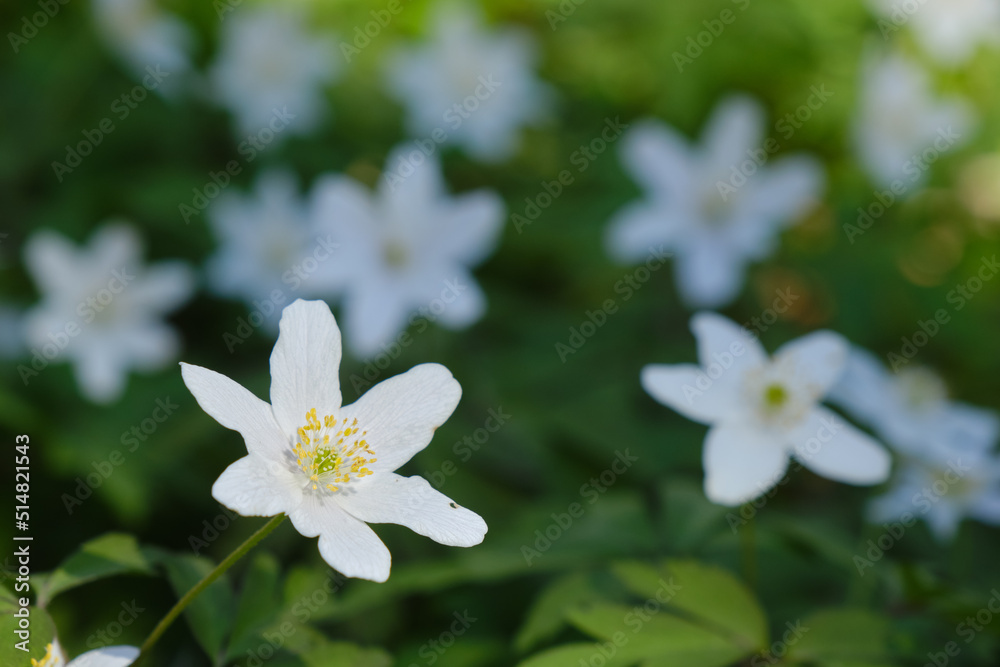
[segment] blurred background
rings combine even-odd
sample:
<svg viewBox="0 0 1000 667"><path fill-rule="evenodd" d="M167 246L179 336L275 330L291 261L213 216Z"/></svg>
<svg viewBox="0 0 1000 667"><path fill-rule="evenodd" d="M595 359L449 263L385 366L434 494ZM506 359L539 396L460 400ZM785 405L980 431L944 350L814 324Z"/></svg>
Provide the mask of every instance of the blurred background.
<svg viewBox="0 0 1000 667"><path fill-rule="evenodd" d="M12 451L14 434L30 434L33 572L53 571L87 541L113 531L114 577L68 587L44 605L70 657L103 644L139 644L208 561L218 562L263 522L231 514L211 498L211 483L245 450L241 438L204 414L182 383L177 360L213 368L265 398L280 309L300 296L328 301L346 333L341 379L346 403L379 381L427 361L445 364L464 387L462 402L428 447L404 467L483 516L491 529L481 547L451 550L393 524L376 527L395 560L389 582L339 581L318 555L316 544L285 525L228 575L197 613L170 629L153 665L475 665L730 664L925 665L936 653L963 665L996 665L1000 621L964 634L999 586L997 528L969 519L943 540L919 522L872 553L887 529L866 517L866 505L886 489L845 486L799 469L756 510L713 506L702 492L704 428L652 400L638 382L644 364L696 362L690 315L705 307L751 326L769 351L812 330L830 328L895 368L933 368L938 396L992 410L1000 404L996 259L1000 223L999 2L906 2L497 0L445 4L429 1L19 0L3 4L0 269L0 426ZM636 577L671 571L674 558L724 576L703 594L725 610L728 586L741 586L766 620L768 638L731 653L558 651L567 645L612 641L586 606L642 604ZM773 650L787 628L803 618L814 629L808 650ZM462 307L441 305L451 278L459 278ZM662 247L669 258L648 262L643 249ZM637 460L623 472L612 467L626 451ZM831 609L842 613L826 626L812 615ZM642 226L646 218L669 220L658 232ZM584 512L563 525L573 502ZM13 450L3 474L13 480Z"/></svg>

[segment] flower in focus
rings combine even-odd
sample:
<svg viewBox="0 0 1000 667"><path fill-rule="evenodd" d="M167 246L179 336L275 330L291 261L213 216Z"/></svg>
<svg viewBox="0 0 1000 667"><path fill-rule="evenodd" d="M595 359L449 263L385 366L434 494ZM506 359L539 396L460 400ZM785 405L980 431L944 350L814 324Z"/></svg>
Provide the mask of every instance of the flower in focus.
<svg viewBox="0 0 1000 667"><path fill-rule="evenodd" d="M922 0L918 3L908 3L901 0L873 0L874 10L883 17L879 24L884 36L896 31L903 24L908 24L922 47L939 63L949 66L961 65L971 58L980 44L995 45L1000 39L1000 4L995 0Z"/></svg>
<svg viewBox="0 0 1000 667"><path fill-rule="evenodd" d="M941 442L964 443L973 451L992 446L1000 435L1000 421L995 412L949 400L945 383L937 374L927 368L906 366L895 373L891 372L871 354L861 348L851 347L843 374L828 396L829 400L842 408L853 418L869 427L883 440L901 454L918 455L939 447Z"/></svg>
<svg viewBox="0 0 1000 667"><path fill-rule="evenodd" d="M429 444L435 430L451 415L460 400L461 388L448 370L439 364L423 364L378 384L351 405L343 406L338 375L341 356L341 335L334 318L325 302L297 300L283 311L279 337L271 355L270 406L227 377L203 368L182 363L183 379L201 407L220 424L242 434L249 454L226 468L211 490L216 500L244 516L270 516L285 512L302 535L319 538L319 550L326 563L347 576L385 582L390 572L391 554L367 523L395 523L449 546L472 546L482 541L488 528L481 517L453 502L420 477L403 477L393 472Z"/></svg>
<svg viewBox="0 0 1000 667"><path fill-rule="evenodd" d="M42 230L28 239L25 250L26 265L42 295L42 300L25 315L26 336L35 358L30 369L22 365L22 376L37 374L36 360L47 362L64 355L73 362L78 383L84 395L96 402L110 402L122 395L128 370L154 371L176 358L181 343L173 328L162 322L163 316L188 301L194 289L194 274L188 265L178 261L163 261L145 268L141 262L141 240L130 226L112 222L94 233L88 247L79 250L68 240L57 232Z"/></svg>
<svg viewBox="0 0 1000 667"><path fill-rule="evenodd" d="M257 180L254 193L248 197L227 191L213 203L208 212L209 220L220 242L219 248L207 264L208 281L213 291L223 296L240 298L253 308L260 310L260 302L271 300L276 289L284 301L284 290L297 291L304 295L325 296L330 292L324 278L335 260L331 260L336 248L327 234L322 234L313 222L312 207L299 196L295 176L287 171L264 171ZM277 330L277 318L269 318L270 329Z"/></svg>
<svg viewBox="0 0 1000 667"><path fill-rule="evenodd" d="M312 35L307 28L307 18L298 9L282 6L245 7L227 17L222 27L219 51L210 72L210 80L218 101L233 114L239 131L259 138L264 145L286 133L307 133L317 127L326 110L322 87L334 80L339 72L339 62L332 39L327 36Z"/></svg>
<svg viewBox="0 0 1000 667"><path fill-rule="evenodd" d="M418 317L425 317L452 328L463 328L480 318L485 309L485 297L468 270L493 253L502 229L504 206L496 192L481 190L454 197L448 196L437 159L430 158L405 178L391 174L381 179L374 193L347 176L322 176L314 186L313 196L321 223L346 250L330 266L338 275L328 279L340 283L344 292L343 314L349 346L362 356L370 356ZM388 165L397 164L404 151L399 149L389 156Z"/></svg>
<svg viewBox="0 0 1000 667"><path fill-rule="evenodd" d="M879 58L870 57L865 60L859 94L860 103L853 133L855 149L866 170L880 187L889 187L897 180L906 188L924 180L931 165L943 154L966 141L973 125L972 111L966 103L957 99L938 100L933 94L926 73L915 64L897 54Z"/></svg>
<svg viewBox="0 0 1000 667"><path fill-rule="evenodd" d="M156 90L160 92L172 91L178 87L181 77L191 69L190 55L193 39L192 31L182 20L161 10L155 0L95 0L92 4L96 23L108 44L115 50L137 77L144 77L154 73L157 81Z"/></svg>
<svg viewBox="0 0 1000 667"><path fill-rule="evenodd" d="M769 153L776 149L777 140L763 138L764 118L760 104L746 97L731 97L720 104L710 119L699 147L694 147L673 129L657 121L640 122L625 135L622 156L626 168L645 191L646 198L621 210L609 224L607 245L612 256L625 263L647 257L649 247L663 244L675 253L678 290L691 307L720 307L734 301L742 286L747 264L767 257L774 251L778 233L803 215L819 198L825 182L821 164L808 156L788 156L769 164Z"/></svg>
<svg viewBox="0 0 1000 667"><path fill-rule="evenodd" d="M46 655L41 659L31 659L31 667L127 667L137 658L140 652L138 648L129 646L113 646L99 648L80 655L67 663L58 641L54 639L52 643L46 645Z"/></svg>
<svg viewBox="0 0 1000 667"><path fill-rule="evenodd" d="M963 518L969 517L991 525L1000 525L1000 457L990 451L992 447L973 447L965 440L934 440L915 454L903 457L898 470L888 491L870 502L868 509L870 520L874 522L903 522L907 526L914 516L923 518L938 541L948 541L953 539Z"/></svg>
<svg viewBox="0 0 1000 667"><path fill-rule="evenodd" d="M855 485L879 484L889 476L890 456L880 444L819 403L843 370L848 345L841 336L827 331L815 332L784 345L770 359L757 339L728 319L713 313L698 313L692 319L691 327L697 339L700 367L689 364L644 366L641 377L643 386L652 397L690 419L710 425L703 451L706 496L715 503L734 506L753 499L777 485L785 473L790 455L820 476Z"/></svg>
<svg viewBox="0 0 1000 667"><path fill-rule="evenodd" d="M513 28L491 31L483 30L482 17L468 6L446 5L435 16L433 40L427 45L401 48L390 58L388 72L389 90L407 106L410 133L424 138L428 137L438 144L448 141L458 144L473 157L485 161L498 161L509 157L519 145L518 132L522 126L536 123L545 117L552 92L533 72L537 58L535 45L528 34Z"/></svg>

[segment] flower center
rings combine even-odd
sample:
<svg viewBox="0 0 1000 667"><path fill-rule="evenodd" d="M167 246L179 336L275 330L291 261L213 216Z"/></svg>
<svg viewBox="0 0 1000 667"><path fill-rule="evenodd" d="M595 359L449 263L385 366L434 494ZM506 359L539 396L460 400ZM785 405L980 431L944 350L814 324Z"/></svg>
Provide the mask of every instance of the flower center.
<svg viewBox="0 0 1000 667"><path fill-rule="evenodd" d="M340 490L339 484L348 484L352 475L362 478L374 473L366 465L376 462L375 454L363 436L368 432L360 429L356 418L349 426L345 417L339 423L333 415L325 415L321 422L314 407L306 413L306 424L297 430L298 440L293 447L299 467L308 477L314 490L321 484L333 493Z"/></svg>
<svg viewBox="0 0 1000 667"><path fill-rule="evenodd" d="M46 645L46 654L39 660L32 658L31 661L31 667L55 667L61 664L61 658L58 654L53 644L50 643Z"/></svg>
<svg viewBox="0 0 1000 667"><path fill-rule="evenodd" d="M777 410L784 406L787 402L789 397L787 391L783 385L775 383L766 386L764 393L764 401L765 405L768 409Z"/></svg>
<svg viewBox="0 0 1000 667"><path fill-rule="evenodd" d="M947 399L947 390L943 380L932 371L921 367L902 369L898 374L899 385L906 400L914 408L924 408L943 401Z"/></svg>
<svg viewBox="0 0 1000 667"><path fill-rule="evenodd" d="M387 240L383 243L382 252L383 260L387 266L393 269L401 269L409 263L409 252L403 243L395 240Z"/></svg>

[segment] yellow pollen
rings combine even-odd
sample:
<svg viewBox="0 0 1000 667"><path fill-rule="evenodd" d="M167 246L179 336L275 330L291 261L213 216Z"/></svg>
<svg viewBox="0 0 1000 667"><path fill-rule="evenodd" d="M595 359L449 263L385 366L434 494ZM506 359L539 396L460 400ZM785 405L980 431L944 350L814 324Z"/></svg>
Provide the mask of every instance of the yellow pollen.
<svg viewBox="0 0 1000 667"><path fill-rule="evenodd" d="M312 489L318 490L321 483L329 492L338 492L340 487L327 482L331 481L337 484L345 484L351 482L351 475L361 478L374 474L368 466L377 461L373 451L363 436L368 433L359 428L357 418L348 426L346 417L339 422L333 415L326 415L320 420L314 407L306 413L304 426L297 429L298 441L294 443L292 449L298 465L311 482Z"/></svg>
<svg viewBox="0 0 1000 667"><path fill-rule="evenodd" d="M53 667L61 662L55 652L54 644L50 643L46 645L46 653L41 660L31 658L31 667Z"/></svg>

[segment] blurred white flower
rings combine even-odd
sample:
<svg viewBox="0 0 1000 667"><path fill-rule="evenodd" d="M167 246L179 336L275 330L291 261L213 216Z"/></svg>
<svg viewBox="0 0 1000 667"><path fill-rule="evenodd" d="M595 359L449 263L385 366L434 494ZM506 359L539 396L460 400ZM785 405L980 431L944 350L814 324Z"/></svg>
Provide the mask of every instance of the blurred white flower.
<svg viewBox="0 0 1000 667"><path fill-rule="evenodd" d="M260 173L253 194L244 196L233 192L225 192L209 207L208 218L220 243L217 251L209 260L206 267L210 288L219 295L238 298L257 309L261 300L271 300L275 290L279 290L283 302L285 291L314 296L329 296L335 287L325 277L337 260L332 258L336 249L329 236L314 221L313 206L299 194L295 176L287 170L271 170ZM277 330L277 318L267 319L271 329Z"/></svg>
<svg viewBox="0 0 1000 667"><path fill-rule="evenodd" d="M93 10L96 23L105 40L133 72L135 76L146 76L149 68L164 73L163 84L154 86L157 91L169 93L178 88L182 77L191 70L190 53L193 43L193 34L190 28L180 19L162 10L154 0L93 0Z"/></svg>
<svg viewBox="0 0 1000 667"><path fill-rule="evenodd" d="M819 403L841 373L849 347L841 336L827 331L816 332L783 345L770 359L757 339L723 316L705 312L693 316L691 327L697 339L700 367L691 364L649 365L643 368L641 378L644 389L657 400L692 420L710 425L703 451L706 496L713 502L725 505L739 505L765 493L783 479L791 455L818 475L857 486L882 483L889 474L890 458L884 447Z"/></svg>
<svg viewBox="0 0 1000 667"><path fill-rule="evenodd" d="M11 306L0 304L0 359L11 359L20 356L24 350L24 316L22 312Z"/></svg>
<svg viewBox="0 0 1000 667"><path fill-rule="evenodd" d="M343 408L338 374L341 358L341 335L330 309L324 302L297 300L282 312L279 337L271 356L270 406L227 377L203 368L182 363L183 379L201 407L220 424L242 434L249 454L229 466L212 487L215 499L244 516L270 516L285 512L302 535L319 538L319 550L326 563L347 576L385 582L390 572L391 554L366 523L395 523L449 546L472 546L482 541L488 528L482 518L432 488L424 478L399 476L393 472L429 444L435 430L452 414L461 396L461 387L446 368L437 364L423 364L378 384L353 404Z"/></svg>
<svg viewBox="0 0 1000 667"><path fill-rule="evenodd" d="M32 659L31 667L127 667L137 658L140 652L138 648L129 646L115 646L99 648L80 655L67 663L58 640L54 639L52 643L46 645L46 655L40 660Z"/></svg>
<svg viewBox="0 0 1000 667"><path fill-rule="evenodd" d="M273 130L278 137L284 136L282 131L305 134L316 128L327 110L323 88L337 77L340 69L334 41L329 35L312 34L308 27L308 18L298 9L283 5L247 6L226 17L221 30L219 51L209 74L212 88L219 103L230 110L240 132L256 134L266 128Z"/></svg>
<svg viewBox="0 0 1000 667"><path fill-rule="evenodd" d="M974 119L971 107L958 98L940 100L934 96L926 73L917 65L896 54L879 57L871 55L863 60L858 114L854 124L853 139L856 152L870 175L879 186L887 187L898 181L904 190L923 181L932 164L943 154L968 140Z"/></svg>
<svg viewBox="0 0 1000 667"><path fill-rule="evenodd" d="M925 368L908 366L892 374L874 355L857 347L852 347L842 376L829 395L829 400L846 410L853 418L869 427L890 446L902 454L921 455L940 447L940 443L965 443L969 450L979 450L992 446L1000 436L1000 418L992 411L948 400L947 389L940 376Z"/></svg>
<svg viewBox="0 0 1000 667"><path fill-rule="evenodd" d="M1000 459L986 447L971 447L967 441L940 439L926 446L916 455L903 457L890 488L885 494L872 500L868 508L870 520L874 522L902 522L906 525L922 517L938 541L948 541L953 539L963 518L968 517L993 525L1000 525Z"/></svg>
<svg viewBox="0 0 1000 667"><path fill-rule="evenodd" d="M664 245L675 253L677 284L682 297L690 307L720 307L733 301L743 285L747 263L765 258L773 253L779 231L798 220L821 196L825 179L821 164L810 156L788 156L769 163L769 154L777 149L776 140L764 138L764 111L756 101L745 97L730 97L719 104L705 128L700 146L692 146L683 136L661 122L649 120L638 123L625 135L622 158L627 169L644 190L647 197L622 209L611 221L606 241L611 256L624 263L646 258L650 246Z"/></svg>
<svg viewBox="0 0 1000 667"><path fill-rule="evenodd" d="M410 133L435 143L454 142L475 158L484 161L498 161L509 157L520 146L518 135L522 126L534 124L543 119L549 109L552 95L551 90L533 73L537 58L535 43L526 32L513 28L486 31L480 14L467 5L445 4L438 10L433 23L433 38L427 45L400 48L390 57L387 73L390 92L406 104Z"/></svg>
<svg viewBox="0 0 1000 667"><path fill-rule="evenodd" d="M882 17L879 24L883 36L887 37L905 25L909 25L920 44L937 62L947 66L956 66L966 62L973 56L977 47L983 43L994 45L1000 40L1000 2L995 0L910 0L872 0L873 9Z"/></svg>
<svg viewBox="0 0 1000 667"><path fill-rule="evenodd" d="M41 301L26 314L26 337L34 355L32 369L37 373L36 363L42 362L42 369L53 359L66 358L74 364L77 380L83 395L97 402L110 402L121 396L129 370L151 371L161 368L176 357L180 344L175 331L161 321L162 317L188 300L194 289L194 275L190 267L180 261L165 261L144 268L141 262L142 249L139 237L131 227L118 223L106 225L94 233L88 247L80 250L58 233L47 230L36 232L25 244L25 263L42 295Z"/></svg>
<svg viewBox="0 0 1000 667"><path fill-rule="evenodd" d="M347 176L323 176L315 183L313 193L318 217L344 250L331 265L338 275L324 277L341 284L344 294L343 315L349 346L361 356L369 357L420 315L451 328L464 328L480 318L485 309L485 297L469 271L496 248L503 223L504 207L501 198L493 191L481 190L452 197L447 194L439 163L433 157L404 179L381 179L374 193ZM403 151L398 149L390 156L386 165L395 165Z"/></svg>

